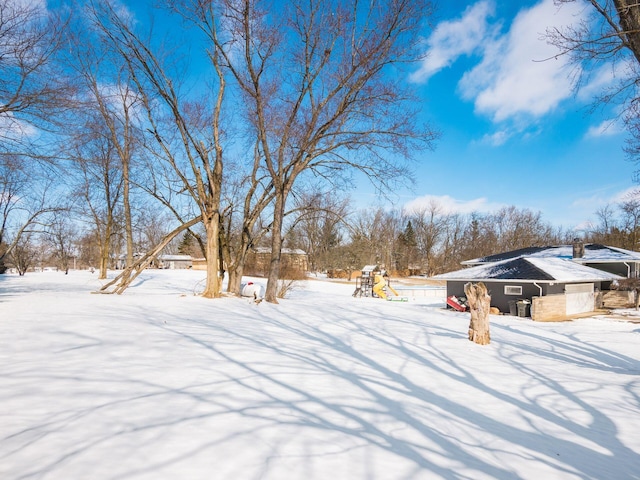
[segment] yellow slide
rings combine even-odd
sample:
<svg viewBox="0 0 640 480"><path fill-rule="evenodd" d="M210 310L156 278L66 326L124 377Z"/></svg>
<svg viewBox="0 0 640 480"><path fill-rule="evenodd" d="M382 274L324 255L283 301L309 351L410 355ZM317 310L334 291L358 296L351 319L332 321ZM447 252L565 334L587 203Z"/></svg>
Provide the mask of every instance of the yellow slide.
<svg viewBox="0 0 640 480"><path fill-rule="evenodd" d="M385 288L392 292L395 296L399 296L398 295L397 291L387 284L386 278L381 274L376 273L374 277L374 283L373 292L381 298L387 300L387 295L385 291Z"/></svg>

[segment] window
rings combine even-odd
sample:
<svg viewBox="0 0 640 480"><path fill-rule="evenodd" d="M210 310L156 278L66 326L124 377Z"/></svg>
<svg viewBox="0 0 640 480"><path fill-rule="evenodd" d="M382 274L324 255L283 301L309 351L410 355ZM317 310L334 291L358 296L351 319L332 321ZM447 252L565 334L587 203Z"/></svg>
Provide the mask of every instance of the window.
<svg viewBox="0 0 640 480"><path fill-rule="evenodd" d="M522 286L512 286L506 285L504 288L504 294L507 295L522 295Z"/></svg>

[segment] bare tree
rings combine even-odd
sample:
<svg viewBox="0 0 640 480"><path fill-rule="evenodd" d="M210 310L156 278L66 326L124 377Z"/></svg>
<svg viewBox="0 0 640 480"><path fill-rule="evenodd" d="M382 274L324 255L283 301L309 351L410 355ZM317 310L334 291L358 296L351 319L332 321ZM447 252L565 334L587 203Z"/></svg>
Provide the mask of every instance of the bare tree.
<svg viewBox="0 0 640 480"><path fill-rule="evenodd" d="M636 250L638 248L638 244L640 232L640 190L635 190L635 191L628 193L619 205L620 210L622 213L622 224L625 232L626 242L622 247L632 250Z"/></svg>
<svg viewBox="0 0 640 480"><path fill-rule="evenodd" d="M0 0L0 273L4 270L3 259L20 244L22 234L27 232L47 213L57 208L42 202L51 193L49 180L45 178L37 160L47 156L35 149L34 140L39 129L52 125L55 114L63 110L65 104L62 93L66 91L65 77L54 65L55 55L60 45L60 37L64 27L64 22L47 10L44 2L26 2L11 0Z"/></svg>
<svg viewBox="0 0 640 480"><path fill-rule="evenodd" d="M208 51L213 81L213 96L199 101L189 101L179 92L177 79L172 78L161 57L153 52L149 43L137 34L129 18L118 10L112 2L96 2L91 2L91 13L96 24L104 37L119 54L126 65L140 97L153 142L153 153L164 162L180 184L179 190L187 194L200 213L206 232L207 280L203 297L220 297L222 279L219 273L222 264L220 255L221 191L223 168L222 132L220 121L226 82L220 66L219 53L214 48ZM217 34L213 6L210 2L193 2L182 5L199 20L197 24L206 37L214 42ZM170 124L163 120L170 119Z"/></svg>
<svg viewBox="0 0 640 480"><path fill-rule="evenodd" d="M11 264L17 271L20 276L23 276L34 264L38 256L38 252L32 242L32 235L29 233L21 235L14 244L10 252L9 256Z"/></svg>
<svg viewBox="0 0 640 480"><path fill-rule="evenodd" d="M413 227L415 231L416 245L426 273L430 276L435 273L435 258L441 243L442 239L447 223L447 218L444 214L442 206L433 200L429 205L409 213L409 217L412 221Z"/></svg>
<svg viewBox="0 0 640 480"><path fill-rule="evenodd" d="M613 205L608 204L598 209L595 213L597 220L598 218L597 224L592 224L586 240L598 243L609 244L614 245L611 241L611 235L617 221L615 217L615 211Z"/></svg>
<svg viewBox="0 0 640 480"><path fill-rule="evenodd" d="M332 192L322 192L315 189L311 189L296 196L295 205L298 214L293 230L298 231L300 238L296 246L302 249L308 254L311 271L324 271L330 266L332 253L335 248L342 243L342 234L340 226L345 220L350 207L350 200Z"/></svg>
<svg viewBox="0 0 640 480"><path fill-rule="evenodd" d="M402 231L403 218L399 211L395 210L388 211L380 207L363 209L350 216L347 223L350 245L345 251L340 252L343 260L356 269L360 269L365 265L378 265L387 269L394 268L399 235Z"/></svg>
<svg viewBox="0 0 640 480"><path fill-rule="evenodd" d="M20 245L22 235L43 231L43 222L46 222L46 215L62 209L55 200L56 193L51 180L44 176L39 168L26 169L26 162L17 155L0 155L0 273L4 272L4 259L11 254L13 249Z"/></svg>
<svg viewBox="0 0 640 480"><path fill-rule="evenodd" d="M581 86L603 65L617 78L615 83L604 90L595 99L594 106L615 102L621 105L623 112L622 117L631 136L627 150L632 158L636 159L640 153L640 97L637 87L640 77L640 4L635 0L554 0L559 5L576 3L588 5L585 16L579 23L561 29L555 28L547 30L547 40L558 47L561 55L569 55L577 67L576 86Z"/></svg>
<svg viewBox="0 0 640 480"><path fill-rule="evenodd" d="M442 234L441 250L437 260L433 266L434 269L432 274L437 274L458 269L461 261L473 258L473 256L464 259L465 238L465 234L468 228L469 220L468 216L460 214L447 214Z"/></svg>
<svg viewBox="0 0 640 480"><path fill-rule="evenodd" d="M489 216L487 220L492 227L498 242L495 248L504 251L545 244L552 235L552 228L550 224L543 221L541 212L534 212L528 209L519 209L514 206L504 207Z"/></svg>
<svg viewBox="0 0 640 480"><path fill-rule="evenodd" d="M298 177L309 169L325 176L336 175L342 169L359 169L380 182L395 179L406 172L395 159L408 157L411 150L429 145L435 136L433 131L417 127L407 89L397 79L397 73L389 76L389 68L415 58L413 48L431 5L425 1L330 2L313 0L292 2L281 9L281 15L270 15L266 4L258 0L229 1L225 3L225 23L228 33L226 37L217 39L217 47L245 96L247 120L260 144L261 153L275 189L271 249L272 253L265 299L275 304L282 243L283 221L287 200ZM392 159L383 154L390 151L396 152Z"/></svg>
<svg viewBox="0 0 640 480"><path fill-rule="evenodd" d="M137 112L139 98L130 85L131 80L123 68L106 61L109 57L108 52L101 51L96 48L86 49L86 44L88 37L85 31L75 31L76 36L69 35L72 54L71 64L77 73L81 87L81 92L85 98L80 102L75 101L79 109L92 110L94 123L103 123L104 127L98 131L112 145L122 173L122 191L121 196L126 249L126 265L133 264L134 243L132 225L131 192L131 169L135 151L139 141ZM99 46L100 42L92 42Z"/></svg>
<svg viewBox="0 0 640 480"><path fill-rule="evenodd" d="M226 187L224 191L225 202L224 219L221 230L221 247L223 258L229 274L228 291L240 295L241 282L245 264L250 249L260 241L268 232L270 228L269 222L265 225L259 223L265 210L272 202L274 197L273 183L261 167L261 155L258 147L254 145L249 172L245 172L241 161L230 165L229 172L235 172L236 176L231 178L227 176L225 183Z"/></svg>
<svg viewBox="0 0 640 480"><path fill-rule="evenodd" d="M71 261L75 255L75 243L77 234L68 216L62 212L57 212L48 227L44 236L51 248L52 255L55 259L59 268L67 274L71 266Z"/></svg>
<svg viewBox="0 0 640 480"><path fill-rule="evenodd" d="M76 249L75 253L77 261L78 267L83 269L90 268L93 274L95 270L95 265L99 265L99 247L93 234L90 232L80 232L76 244Z"/></svg>
<svg viewBox="0 0 640 480"><path fill-rule="evenodd" d="M14 156L10 157L5 156L0 158L0 262L0 273L4 273L5 269L4 264L4 259L6 255L11 253L11 248L16 248L8 245L12 215L20 208L20 201L28 185L28 175L20 166L20 162L16 161Z"/></svg>
<svg viewBox="0 0 640 480"><path fill-rule="evenodd" d="M113 239L120 224L118 211L122 196L123 179L121 165L118 159L115 147L105 132L106 128L97 111L90 111L84 116L85 124L74 132L74 137L67 153L72 162L72 168L68 171L70 178L74 178L75 195L78 199L78 210L90 223L100 249L99 267L99 279L106 279L112 251L111 247Z"/></svg>
<svg viewBox="0 0 640 480"><path fill-rule="evenodd" d="M33 138L33 128L41 128L51 123L55 112L64 109L64 97L68 86L64 81L64 77L54 64L54 57L60 45L61 34L66 23L47 10L44 2L35 2L8 0L0 0L0 154L13 153L25 154L29 150L26 144Z"/></svg>

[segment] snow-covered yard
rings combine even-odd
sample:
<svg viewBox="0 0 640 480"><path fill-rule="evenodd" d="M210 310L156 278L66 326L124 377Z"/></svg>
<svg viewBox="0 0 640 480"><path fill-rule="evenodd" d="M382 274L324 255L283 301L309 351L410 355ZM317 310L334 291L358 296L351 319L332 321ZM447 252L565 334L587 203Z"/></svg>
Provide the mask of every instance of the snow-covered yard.
<svg viewBox="0 0 640 480"><path fill-rule="evenodd" d="M403 303L352 297L353 286L309 279L277 306L235 298L209 300L193 295L202 287L201 271L146 271L122 296L89 294L101 284L90 272L51 272L0 276L0 479L332 479L625 479L640 478L640 324L603 317L548 324L510 316L492 316L490 346L479 346L467 341L468 314L442 311L443 302L427 298Z"/></svg>

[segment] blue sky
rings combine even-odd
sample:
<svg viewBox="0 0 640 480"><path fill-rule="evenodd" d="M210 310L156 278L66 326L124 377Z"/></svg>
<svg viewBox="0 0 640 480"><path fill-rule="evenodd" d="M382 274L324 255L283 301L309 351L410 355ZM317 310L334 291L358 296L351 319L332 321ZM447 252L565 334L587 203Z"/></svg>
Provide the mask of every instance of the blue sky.
<svg viewBox="0 0 640 480"><path fill-rule="evenodd" d="M456 1L439 2L436 27L425 31L424 46L427 57L415 70L409 81L415 82L422 97L425 119L443 134L435 150L419 155L415 189L398 192L398 206L416 206L434 200L446 210L467 213L474 211L487 212L509 205L541 212L545 221L568 228L580 228L589 220L596 221L595 212L604 205L617 202L628 191L635 188L631 174L638 167L628 160L623 150L626 135L616 120L616 112L613 106L594 113L589 112L593 95L612 79L605 69L592 76L593 80L575 93L570 80L571 70L564 58L539 62L557 52L541 38L548 26L577 22L585 12L579 5L554 6L553 0L532 1L482 0L475 2Z"/></svg>
<svg viewBox="0 0 640 480"><path fill-rule="evenodd" d="M582 0L558 8L552 0L434 0L436 4L436 22L425 27L423 42L425 60L416 66L407 81L413 83L421 97L424 119L442 134L434 151L421 152L417 158L415 186L392 192L393 208L411 208L435 202L446 212L491 212L508 205L542 212L543 219L557 226L578 230L597 220L596 211L606 205L618 203L626 193L637 188L632 179L633 172L639 167L628 160L623 149L627 136L616 119L616 106L610 106L590 112L594 96L613 80L606 66L594 73L580 91L575 92L571 81L572 67L564 57L543 62L558 52L541 37L549 27L578 23L588 11ZM373 198L380 199L372 185L358 183L358 190L352 195L358 206L370 205Z"/></svg>

